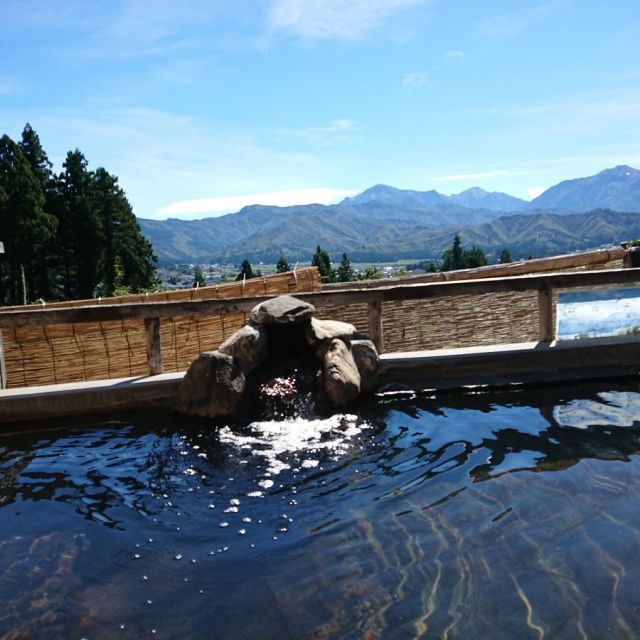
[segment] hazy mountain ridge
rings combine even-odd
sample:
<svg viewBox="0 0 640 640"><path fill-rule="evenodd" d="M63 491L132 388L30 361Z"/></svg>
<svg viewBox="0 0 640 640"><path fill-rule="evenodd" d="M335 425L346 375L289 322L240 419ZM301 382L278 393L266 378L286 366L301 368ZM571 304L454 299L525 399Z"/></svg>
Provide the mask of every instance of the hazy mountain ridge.
<svg viewBox="0 0 640 640"><path fill-rule="evenodd" d="M309 260L318 243L337 259L344 250L354 259L371 260L437 257L450 245L454 233L459 232L466 246L473 244L490 253L508 247L514 257L539 256L598 246L640 236L640 214L619 211L640 212L640 171L620 165L591 177L565 181L553 186L530 203L499 192L490 193L480 188L469 189L453 196L445 196L435 191L422 192L377 185L336 205L313 204L284 207L253 205L231 214L194 221L171 219L164 221L139 219L143 233L150 239L161 262L239 262L245 258L255 261L275 261L282 253L290 260Z"/></svg>

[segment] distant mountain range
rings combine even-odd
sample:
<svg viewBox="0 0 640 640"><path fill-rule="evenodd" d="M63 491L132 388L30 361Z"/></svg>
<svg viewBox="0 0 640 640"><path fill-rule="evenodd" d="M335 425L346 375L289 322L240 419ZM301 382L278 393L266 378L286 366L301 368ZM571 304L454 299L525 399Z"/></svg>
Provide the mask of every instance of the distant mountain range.
<svg viewBox="0 0 640 640"><path fill-rule="evenodd" d="M287 207L252 205L230 214L193 221L171 219L160 221L138 218L142 230L152 243L161 263L239 262L246 258L253 262L275 262L282 253L290 261L308 261L319 243L337 261L344 250L352 260L379 260L437 258L450 245L454 234L459 232L464 246L475 244L491 256L508 247L513 257L542 256L600 246L640 237L640 171L627 166L619 166L590 177L564 181L552 187L530 202L500 192L487 192L477 186L450 197L434 191L403 190L384 185L376 185L335 205L310 204Z"/></svg>

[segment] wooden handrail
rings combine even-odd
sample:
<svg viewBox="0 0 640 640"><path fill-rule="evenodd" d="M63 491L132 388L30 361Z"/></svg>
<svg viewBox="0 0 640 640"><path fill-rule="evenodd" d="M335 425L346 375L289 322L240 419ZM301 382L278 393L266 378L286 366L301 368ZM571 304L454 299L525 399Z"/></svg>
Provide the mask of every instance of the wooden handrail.
<svg viewBox="0 0 640 640"><path fill-rule="evenodd" d="M621 246L560 255L486 266L445 272L437 272L403 276L398 284L407 284L464 280L470 280L501 277L507 277L587 267L604 264L616 260L621 260L629 253ZM336 283L322 284L323 291L346 289L376 288L388 286L388 279L377 279L373 280L359 281L345 283Z"/></svg>

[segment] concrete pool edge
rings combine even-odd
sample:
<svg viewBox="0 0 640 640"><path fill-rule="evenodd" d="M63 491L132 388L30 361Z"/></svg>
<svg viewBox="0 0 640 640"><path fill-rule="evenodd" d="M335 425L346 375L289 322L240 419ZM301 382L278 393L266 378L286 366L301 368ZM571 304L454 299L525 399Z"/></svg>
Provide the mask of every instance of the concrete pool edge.
<svg viewBox="0 0 640 640"><path fill-rule="evenodd" d="M386 353L382 355L375 387L396 383L415 389L450 389L472 385L500 386L512 383L547 383L556 381L583 380L606 377L625 377L638 375L640 371L640 335L553 342L535 342L411 352ZM154 375L0 390L0 424L5 424L93 414L171 406L184 372Z"/></svg>

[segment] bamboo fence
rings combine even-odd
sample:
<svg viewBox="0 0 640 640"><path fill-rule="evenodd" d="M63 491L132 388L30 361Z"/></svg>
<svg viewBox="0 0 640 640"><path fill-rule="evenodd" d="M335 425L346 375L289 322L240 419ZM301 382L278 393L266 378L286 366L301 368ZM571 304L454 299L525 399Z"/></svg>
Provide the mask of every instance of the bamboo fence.
<svg viewBox="0 0 640 640"><path fill-rule="evenodd" d="M31 386L142 375L147 375L146 342L144 323L139 319L116 321L40 326L21 326L2 329L7 380L9 387ZM301 293L320 290L321 286L318 270L314 267L244 281L204 287L135 295L47 304L47 308L79 307L100 304L128 304L144 302L184 301ZM183 371L200 352L214 349L244 324L247 318L247 313L230 313L203 317L175 317L161 320L161 335L165 372ZM11 307L2 310L21 309L25 307Z"/></svg>
<svg viewBox="0 0 640 640"><path fill-rule="evenodd" d="M381 305L384 330L384 351L389 352L412 351L538 341L540 321L538 294L532 291L463 295L454 297L386 302ZM621 268L624 251L621 247L608 250L601 250L467 270L456 272L427 274L394 279L394 285L519 275L549 271L577 271ZM366 304L324 306L318 313L319 317L349 322L365 335L369 331L368 308ZM390 280L378 280L367 283L371 287L388 285ZM324 286L325 291L337 285ZM555 324L555 302L553 320Z"/></svg>
<svg viewBox="0 0 640 640"><path fill-rule="evenodd" d="M38 326L17 326L2 329L8 386L13 387L148 375L146 335L142 318L124 320ZM535 341L540 339L541 309L538 291L503 291L414 300L408 299L381 303L385 352L414 351L453 347L465 347ZM472 280L557 271L615 269L622 266L623 247L444 274L427 274L417 277L322 286L316 267L217 286L95 300L77 301L49 304L48 308L85 306L99 304L128 304L144 302L184 301L301 293L362 288L454 280ZM165 372L184 371L198 353L215 348L245 323L247 313L225 313L213 315L181 316L162 319L160 329L162 358ZM316 311L319 318L336 319L351 323L363 334L370 333L370 309L367 303L356 302L354 294L354 304L331 304L331 297Z"/></svg>

